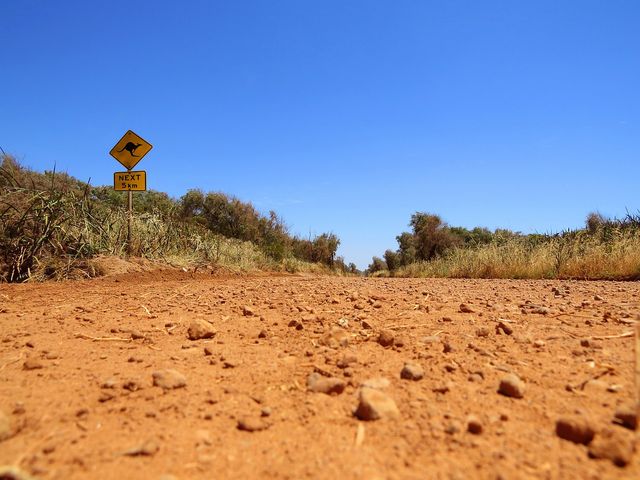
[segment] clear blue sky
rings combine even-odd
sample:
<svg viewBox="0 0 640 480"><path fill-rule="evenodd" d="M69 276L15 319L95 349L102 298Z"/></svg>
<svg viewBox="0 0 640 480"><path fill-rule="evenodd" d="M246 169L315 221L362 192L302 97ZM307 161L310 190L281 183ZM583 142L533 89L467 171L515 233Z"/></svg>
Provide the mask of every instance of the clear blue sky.
<svg viewBox="0 0 640 480"><path fill-rule="evenodd" d="M636 0L423 1L417 0L107 1L0 0L0 146L27 165L38 170L57 168L94 184L110 184L119 165L107 153L124 132L131 128L155 146L137 168L148 170L148 187L179 197L189 188L228 192L264 211L277 210L295 233L305 235L332 231L342 239L339 253L363 267L387 248L396 248L395 236L406 229L413 211L435 212L453 225L503 227L526 232L549 232L582 225L590 210L617 217L640 209L640 3Z"/></svg>

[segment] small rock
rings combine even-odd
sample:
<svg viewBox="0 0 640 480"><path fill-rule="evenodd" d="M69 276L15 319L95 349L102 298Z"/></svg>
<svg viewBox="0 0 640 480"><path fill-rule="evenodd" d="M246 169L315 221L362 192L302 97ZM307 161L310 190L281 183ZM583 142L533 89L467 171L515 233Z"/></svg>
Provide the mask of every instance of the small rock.
<svg viewBox="0 0 640 480"><path fill-rule="evenodd" d="M237 429L242 431L251 432L261 431L267 429L270 425L265 422L259 418L245 417L238 420Z"/></svg>
<svg viewBox="0 0 640 480"><path fill-rule="evenodd" d="M346 386L346 382L341 379L333 377L324 377L315 372L310 374L307 380L307 386L309 390L315 393L323 393L328 395L333 394L341 394L344 390Z"/></svg>
<svg viewBox="0 0 640 480"><path fill-rule="evenodd" d="M432 386L432 391L436 393L445 394L451 390L454 384L451 382L445 382L447 383L440 384L433 387Z"/></svg>
<svg viewBox="0 0 640 480"><path fill-rule="evenodd" d="M634 441L633 434L620 429L618 431L608 428L599 432L589 446L589 456L598 459L608 459L619 467L623 467L629 463L633 455L634 447Z"/></svg>
<svg viewBox="0 0 640 480"><path fill-rule="evenodd" d="M204 354L205 356L209 356L213 355L213 350L209 347L204 347Z"/></svg>
<svg viewBox="0 0 640 480"><path fill-rule="evenodd" d="M152 375L153 379L153 385L160 387L166 390L181 388L186 386L186 379L184 375L175 370L169 369L154 371Z"/></svg>
<svg viewBox="0 0 640 480"><path fill-rule="evenodd" d="M0 466L0 480L38 480L33 477L27 473L17 467L13 466Z"/></svg>
<svg viewBox="0 0 640 480"><path fill-rule="evenodd" d="M500 382L498 392L503 395L514 398L521 398L524 396L525 386L524 382L515 374L508 374L502 378Z"/></svg>
<svg viewBox="0 0 640 480"><path fill-rule="evenodd" d="M98 399L99 402L102 403L106 402L115 398L115 396L113 393L109 392L103 391L100 395Z"/></svg>
<svg viewBox="0 0 640 480"><path fill-rule="evenodd" d="M352 353L345 353L336 365L339 368L344 369L349 367L349 366L358 362L356 355Z"/></svg>
<svg viewBox="0 0 640 480"><path fill-rule="evenodd" d="M122 387L124 389L133 392L137 391L143 388L139 381L137 379L133 378L131 379L127 379L127 380L123 382Z"/></svg>
<svg viewBox="0 0 640 480"><path fill-rule="evenodd" d="M207 339L215 336L216 332L213 327L210 323L204 320L200 319L196 319L191 322L188 328L188 338L191 340Z"/></svg>
<svg viewBox="0 0 640 480"><path fill-rule="evenodd" d="M612 393L618 393L623 390L623 386L619 384L612 384L607 387L607 392Z"/></svg>
<svg viewBox="0 0 640 480"><path fill-rule="evenodd" d="M475 332L477 337L488 337L490 332L488 328L486 327L480 327Z"/></svg>
<svg viewBox="0 0 640 480"><path fill-rule="evenodd" d="M541 340L535 340L533 343L534 347L539 348L541 348L545 346L546 345L545 341Z"/></svg>
<svg viewBox="0 0 640 480"><path fill-rule="evenodd" d="M467 431L473 434L478 435L482 433L483 429L483 425L481 421L477 416L473 415L469 415L467 419Z"/></svg>
<svg viewBox="0 0 640 480"><path fill-rule="evenodd" d="M595 431L586 419L581 417L564 417L556 420L556 435L561 438L578 444L588 445L593 440L595 433Z"/></svg>
<svg viewBox="0 0 640 480"><path fill-rule="evenodd" d="M358 419L368 421L376 420L386 418L396 418L401 415L394 400L379 390L370 388L361 388L359 395L359 404L354 414Z"/></svg>
<svg viewBox="0 0 640 480"><path fill-rule="evenodd" d="M40 360L33 358L29 358L24 362L23 366L23 370L31 370L42 369L44 366Z"/></svg>
<svg viewBox="0 0 640 480"><path fill-rule="evenodd" d="M361 325L363 329L371 330L375 328L375 326L371 321L367 319L363 319L361 322Z"/></svg>
<svg viewBox="0 0 640 480"><path fill-rule="evenodd" d="M614 422L622 426L631 430L635 430L638 426L638 420L635 408L623 406L618 408L615 413L614 418Z"/></svg>
<svg viewBox="0 0 640 480"><path fill-rule="evenodd" d="M293 327L297 330L301 330L305 328L304 327L303 325L300 321L293 319L295 320L291 320L288 324L288 327Z"/></svg>
<svg viewBox="0 0 640 480"><path fill-rule="evenodd" d="M443 353L451 353L456 351L454 350L456 350L454 345L447 341L446 341L444 342L443 343Z"/></svg>
<svg viewBox="0 0 640 480"><path fill-rule="evenodd" d="M416 381L421 380L424 376L424 369L419 365L412 363L406 362L399 376L403 379Z"/></svg>
<svg viewBox="0 0 640 480"><path fill-rule="evenodd" d="M268 334L266 330L264 329L263 329L259 332L258 337L258 338L262 339L267 338Z"/></svg>
<svg viewBox="0 0 640 480"><path fill-rule="evenodd" d="M446 424L444 428L444 432L450 435L452 435L456 434L460 432L460 427L458 423L459 422L451 421Z"/></svg>
<svg viewBox="0 0 640 480"><path fill-rule="evenodd" d="M496 326L496 333L499 334L501 332L507 335L511 335L513 332L513 328L508 324L500 320Z"/></svg>
<svg viewBox="0 0 640 480"><path fill-rule="evenodd" d="M152 456L158 452L159 446L155 440L151 439L138 446L132 448L123 453L124 455L129 456Z"/></svg>
<svg viewBox="0 0 640 480"><path fill-rule="evenodd" d="M143 334L136 330L132 330L130 333L131 339L136 340L145 338L145 336Z"/></svg>
<svg viewBox="0 0 640 480"><path fill-rule="evenodd" d="M474 313L474 311L471 307L464 303L462 303L459 308L460 312L465 313Z"/></svg>
<svg viewBox="0 0 640 480"><path fill-rule="evenodd" d="M252 307L245 305L244 307L243 305L242 311L244 316L255 316L255 311Z"/></svg>
<svg viewBox="0 0 640 480"><path fill-rule="evenodd" d="M390 383L389 379L382 377L374 377L376 378L371 378L364 381L361 385L363 387L377 389L384 389L389 387Z"/></svg>
<svg viewBox="0 0 640 480"><path fill-rule="evenodd" d="M379 334L377 341L381 346L385 347L389 347L393 345L395 336L394 332L390 330L382 330Z"/></svg>
<svg viewBox="0 0 640 480"><path fill-rule="evenodd" d="M350 338L348 333L342 329L338 327L332 327L331 330L321 337L318 341L320 345L336 349L340 347L344 347L348 346Z"/></svg>

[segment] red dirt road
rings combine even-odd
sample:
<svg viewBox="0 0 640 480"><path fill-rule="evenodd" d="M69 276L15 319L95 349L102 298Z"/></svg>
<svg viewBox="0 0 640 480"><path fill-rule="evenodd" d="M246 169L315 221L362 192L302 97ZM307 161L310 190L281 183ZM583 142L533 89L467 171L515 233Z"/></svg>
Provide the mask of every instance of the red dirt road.
<svg viewBox="0 0 640 480"><path fill-rule="evenodd" d="M55 284L0 285L0 440L0 466L14 466L40 479L91 479L320 478L324 479L485 478L545 478L553 479L640 478L640 454L631 455L635 433L611 422L617 409L633 402L633 337L601 338L630 332L640 308L640 283L383 279L283 276L215 277L162 271ZM370 422L354 417L362 384L394 401L400 413ZM557 437L556 421L562 417L580 419L596 432L590 447ZM499 382L509 373L515 373L526 386L521 399L498 394ZM337 393L329 395L308 390L308 377L314 380L329 378ZM216 333L210 338L189 340L188 328L196 320ZM589 453L616 450L630 463L621 468L607 458L591 459ZM407 361L425 370L421 380L402 379L400 373ZM163 386L154 386L154 373L168 369L178 371ZM617 446L598 446L611 429ZM377 342L382 330L393 344L385 347ZM468 431L470 416L476 417L471 426L483 430L475 434Z"/></svg>

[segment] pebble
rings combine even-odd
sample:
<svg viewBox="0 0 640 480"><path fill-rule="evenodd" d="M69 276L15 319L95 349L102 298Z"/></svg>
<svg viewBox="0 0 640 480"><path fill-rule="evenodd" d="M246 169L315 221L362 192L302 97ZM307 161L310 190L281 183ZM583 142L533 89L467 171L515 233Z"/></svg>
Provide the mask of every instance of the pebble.
<svg viewBox="0 0 640 480"><path fill-rule="evenodd" d="M261 431L267 429L270 425L259 418L248 417L244 417L239 419L237 425L237 429L242 431L251 432Z"/></svg>
<svg viewBox="0 0 640 480"><path fill-rule="evenodd" d="M267 338L268 334L266 330L264 329L263 329L259 332L258 337L258 338L262 339Z"/></svg>
<svg viewBox="0 0 640 480"><path fill-rule="evenodd" d="M496 333L499 334L501 332L507 335L511 335L513 332L513 328L508 324L502 321L500 321L496 326Z"/></svg>
<svg viewBox="0 0 640 480"><path fill-rule="evenodd" d="M370 421L387 418L396 418L401 415L394 400L379 390L370 388L361 388L359 395L359 403L354 415L361 420Z"/></svg>
<svg viewBox="0 0 640 480"><path fill-rule="evenodd" d="M136 330L132 330L130 333L130 336L132 340L142 339L145 338L144 334L143 334Z"/></svg>
<svg viewBox="0 0 640 480"><path fill-rule="evenodd" d="M293 319L295 320L291 320L288 324L288 327L293 327L297 330L301 330L305 328L304 327L303 325L300 321Z"/></svg>
<svg viewBox="0 0 640 480"><path fill-rule="evenodd" d="M467 431L473 434L478 435L482 433L483 429L483 425L480 419L475 415L469 415L467 418Z"/></svg>
<svg viewBox="0 0 640 480"><path fill-rule="evenodd" d="M404 364L404 366L401 371L400 376L403 379L416 381L421 380L424 376L424 369L420 365L408 362Z"/></svg>
<svg viewBox="0 0 640 480"><path fill-rule="evenodd" d="M390 383L389 379L382 377L374 377L376 378L371 378L364 381L361 385L363 387L377 389L384 389L389 387Z"/></svg>
<svg viewBox="0 0 640 480"><path fill-rule="evenodd" d="M375 328L375 326L371 321L367 319L363 319L361 322L361 325L363 329L371 330Z"/></svg>
<svg viewBox="0 0 640 480"><path fill-rule="evenodd" d="M514 398L521 398L524 396L525 386L524 382L515 374L508 374L502 378L500 382L498 392L503 395Z"/></svg>
<svg viewBox="0 0 640 480"><path fill-rule="evenodd" d="M35 478L23 471L17 467L13 466L0 466L0 479L7 480L36 480Z"/></svg>
<svg viewBox="0 0 640 480"><path fill-rule="evenodd" d="M200 319L196 319L191 322L188 328L188 338L191 340L207 339L215 336L216 332L212 325L208 322L204 320Z"/></svg>
<svg viewBox="0 0 640 480"><path fill-rule="evenodd" d="M205 356L209 356L213 355L213 350L209 347L204 347L204 354Z"/></svg>
<svg viewBox="0 0 640 480"><path fill-rule="evenodd" d="M358 362L358 360L355 354L351 353L345 353L342 357L337 363L336 366L339 368L344 369Z"/></svg>
<svg viewBox="0 0 640 480"><path fill-rule="evenodd" d="M616 430L608 428L599 432L589 447L589 457L599 459L608 459L616 465L620 467L624 467L630 462L633 455L634 447L634 435L630 432L620 429Z"/></svg>
<svg viewBox="0 0 640 480"><path fill-rule="evenodd" d="M315 393L323 393L328 395L335 394L341 394L344 390L346 386L346 382L344 380L334 377L324 377L314 371L307 377L307 386L309 390Z"/></svg>
<svg viewBox="0 0 640 480"><path fill-rule="evenodd" d="M385 347L389 347L393 345L394 343L395 335L393 331L389 330L382 330L379 334L377 341L381 346Z"/></svg>
<svg viewBox="0 0 640 480"><path fill-rule="evenodd" d="M0 410L0 442L1 442L11 437L12 435L11 418L6 414Z"/></svg>
<svg viewBox="0 0 640 480"><path fill-rule="evenodd" d="M490 333L489 329L486 327L480 327L475 332L477 337L488 337Z"/></svg>
<svg viewBox="0 0 640 480"><path fill-rule="evenodd" d="M172 369L166 369L153 372L152 376L153 378L153 385L160 387L166 390L181 388L186 386L186 379L184 375L177 371Z"/></svg>
<svg viewBox="0 0 640 480"><path fill-rule="evenodd" d="M153 439L149 439L143 443L124 452L124 455L129 456L152 456L156 454L159 450L159 446L157 442Z"/></svg>
<svg viewBox="0 0 640 480"><path fill-rule="evenodd" d="M588 445L593 440L595 433L593 428L585 418L576 416L574 417L562 417L556 421L556 435L561 438L578 444Z"/></svg>
<svg viewBox="0 0 640 480"><path fill-rule="evenodd" d="M474 313L474 311L471 307L464 303L462 303L459 308L460 312L465 313Z"/></svg>
<svg viewBox="0 0 640 480"><path fill-rule="evenodd" d="M634 408L626 406L618 408L615 413L614 418L614 422L622 426L631 430L636 430L638 427L638 421L637 414Z"/></svg>
<svg viewBox="0 0 640 480"><path fill-rule="evenodd" d="M24 370L31 370L42 369L44 366L40 360L33 358L29 358L24 362L23 367Z"/></svg>
<svg viewBox="0 0 640 480"><path fill-rule="evenodd" d="M243 305L242 311L244 316L255 316L255 311L252 307L245 305L244 307Z"/></svg>

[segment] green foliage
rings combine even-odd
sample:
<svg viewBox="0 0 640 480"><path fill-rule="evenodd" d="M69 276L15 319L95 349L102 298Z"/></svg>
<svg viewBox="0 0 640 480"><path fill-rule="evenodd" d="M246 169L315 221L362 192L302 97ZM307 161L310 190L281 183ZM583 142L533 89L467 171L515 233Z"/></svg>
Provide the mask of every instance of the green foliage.
<svg viewBox="0 0 640 480"><path fill-rule="evenodd" d="M378 257L374 256L372 259L372 263L367 267L366 273L369 275L386 270L388 270L387 265L384 260Z"/></svg>

